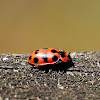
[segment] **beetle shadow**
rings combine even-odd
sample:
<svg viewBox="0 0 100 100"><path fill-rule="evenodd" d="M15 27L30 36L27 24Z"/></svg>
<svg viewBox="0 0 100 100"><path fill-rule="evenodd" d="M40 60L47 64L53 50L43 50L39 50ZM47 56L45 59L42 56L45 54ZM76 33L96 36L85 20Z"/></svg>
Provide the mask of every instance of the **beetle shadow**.
<svg viewBox="0 0 100 100"><path fill-rule="evenodd" d="M37 69L42 71L46 71L44 72L47 73L51 70L52 71L56 71L57 72L61 71L65 72L68 71L69 68L75 65L74 64L72 61L70 62L63 63L65 62L57 64L56 63L52 64L45 65L37 66L35 67L34 65L28 62L31 66L32 65L32 69Z"/></svg>

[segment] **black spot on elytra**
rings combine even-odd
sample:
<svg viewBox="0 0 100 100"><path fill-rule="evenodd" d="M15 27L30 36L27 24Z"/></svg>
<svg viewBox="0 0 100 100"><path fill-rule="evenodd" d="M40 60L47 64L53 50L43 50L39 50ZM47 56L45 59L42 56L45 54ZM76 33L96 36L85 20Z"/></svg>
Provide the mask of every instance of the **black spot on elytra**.
<svg viewBox="0 0 100 100"><path fill-rule="evenodd" d="M52 53L56 53L57 51L53 49L51 51Z"/></svg>
<svg viewBox="0 0 100 100"><path fill-rule="evenodd" d="M58 59L58 57L57 56L53 56L52 60L53 58L53 61L57 61Z"/></svg>
<svg viewBox="0 0 100 100"><path fill-rule="evenodd" d="M35 64L36 63L37 63L39 59L35 57L33 60Z"/></svg>
<svg viewBox="0 0 100 100"><path fill-rule="evenodd" d="M65 52L60 52L58 53L62 56L60 57L65 57Z"/></svg>
<svg viewBox="0 0 100 100"><path fill-rule="evenodd" d="M61 57L65 57L65 54L63 53L59 55L61 55Z"/></svg>
<svg viewBox="0 0 100 100"><path fill-rule="evenodd" d="M45 49L49 49L47 48L42 48Z"/></svg>
<svg viewBox="0 0 100 100"><path fill-rule="evenodd" d="M29 60L31 60L32 56L31 57L30 55Z"/></svg>
<svg viewBox="0 0 100 100"><path fill-rule="evenodd" d="M47 58L42 58L45 60L43 61L47 63L48 62Z"/></svg>
<svg viewBox="0 0 100 100"><path fill-rule="evenodd" d="M47 63L48 61L47 57L47 53L43 53L43 57L41 57L45 60L43 61Z"/></svg>
<svg viewBox="0 0 100 100"><path fill-rule="evenodd" d="M36 49L35 54L38 54L39 50L37 50Z"/></svg>

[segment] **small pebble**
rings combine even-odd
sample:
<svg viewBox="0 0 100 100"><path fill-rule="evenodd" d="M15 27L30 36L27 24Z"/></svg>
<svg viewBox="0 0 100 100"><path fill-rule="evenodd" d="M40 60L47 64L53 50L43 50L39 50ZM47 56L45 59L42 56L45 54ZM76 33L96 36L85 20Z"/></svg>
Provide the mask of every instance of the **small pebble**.
<svg viewBox="0 0 100 100"><path fill-rule="evenodd" d="M8 58L3 58L3 61L8 60Z"/></svg>
<svg viewBox="0 0 100 100"><path fill-rule="evenodd" d="M21 65L26 65L26 62L21 62Z"/></svg>

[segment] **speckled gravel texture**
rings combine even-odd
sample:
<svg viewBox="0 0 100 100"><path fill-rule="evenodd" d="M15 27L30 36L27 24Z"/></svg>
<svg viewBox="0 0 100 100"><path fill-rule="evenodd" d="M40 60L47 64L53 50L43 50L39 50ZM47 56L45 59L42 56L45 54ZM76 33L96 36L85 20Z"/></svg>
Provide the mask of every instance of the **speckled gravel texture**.
<svg viewBox="0 0 100 100"><path fill-rule="evenodd" d="M61 71L57 72L55 71L51 71L47 73L45 73L45 71L38 70L33 68L32 66L28 64L27 59L27 58L29 54L0 54L0 100L45 100L100 100L100 51L87 51L83 52L72 52L71 54L72 60L73 58L74 65L65 72Z"/></svg>

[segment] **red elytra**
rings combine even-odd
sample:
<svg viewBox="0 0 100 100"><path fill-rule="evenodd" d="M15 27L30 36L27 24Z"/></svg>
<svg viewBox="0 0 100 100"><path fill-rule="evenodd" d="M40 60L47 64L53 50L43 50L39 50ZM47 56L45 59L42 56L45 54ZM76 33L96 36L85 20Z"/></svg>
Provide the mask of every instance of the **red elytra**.
<svg viewBox="0 0 100 100"><path fill-rule="evenodd" d="M37 50L36 50L31 53L28 57L27 59L29 63L33 64L34 65L44 65L57 63L59 60L63 62L68 62L69 57L68 59L69 56L65 51L53 48L42 48Z"/></svg>

